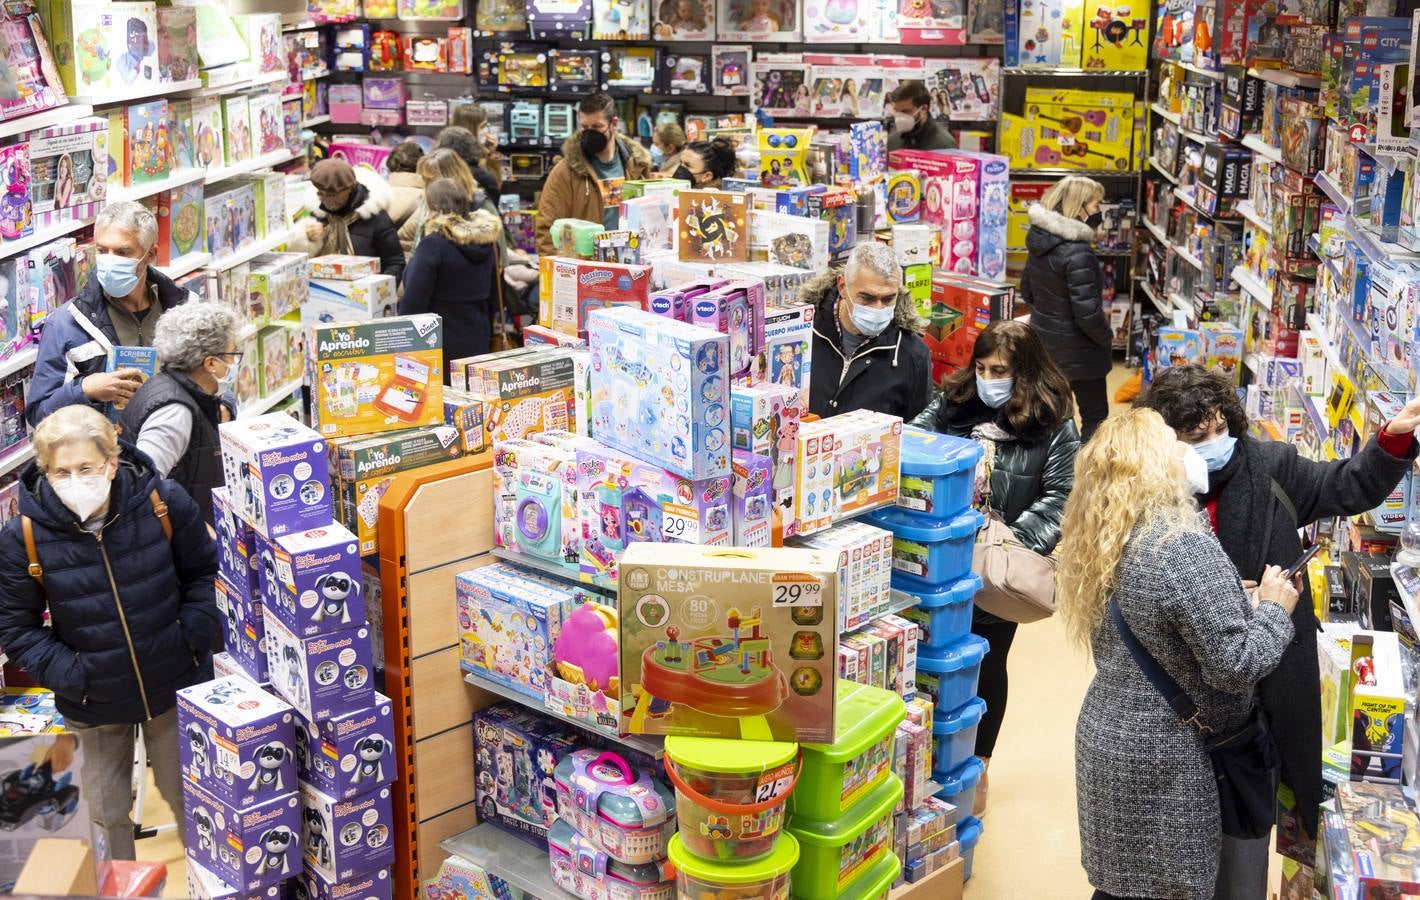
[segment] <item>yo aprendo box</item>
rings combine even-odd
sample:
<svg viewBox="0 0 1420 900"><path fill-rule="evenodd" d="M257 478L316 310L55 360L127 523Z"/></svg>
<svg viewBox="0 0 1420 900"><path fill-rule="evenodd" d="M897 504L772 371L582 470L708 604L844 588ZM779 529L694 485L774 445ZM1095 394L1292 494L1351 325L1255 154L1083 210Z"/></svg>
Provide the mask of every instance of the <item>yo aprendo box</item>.
<svg viewBox="0 0 1420 900"><path fill-rule="evenodd" d="M394 739L391 700L376 692L372 706L340 714L322 722L298 723L296 731L297 776L328 795L338 799L348 798L394 781L397 776L397 764L393 755Z"/></svg>
<svg viewBox="0 0 1420 900"><path fill-rule="evenodd" d="M368 707L373 701L369 628L363 625L345 630L303 639L297 637L279 620L270 617L266 622L268 663L272 688L310 722L324 720L351 710Z"/></svg>
<svg viewBox="0 0 1420 900"><path fill-rule="evenodd" d="M838 639L838 554L806 549L721 549L684 545L636 543L626 549L620 564L622 727L629 733L690 735L831 743L834 735L836 658Z"/></svg>
<svg viewBox="0 0 1420 900"><path fill-rule="evenodd" d="M224 645L232 662L244 674L258 684L270 681L265 647L264 609L260 597L260 588L255 589L250 597L245 597L222 576L214 580L215 602L221 619Z"/></svg>
<svg viewBox="0 0 1420 900"><path fill-rule="evenodd" d="M349 799L334 799L308 784L302 784L301 791L304 856L308 872L314 872L329 882L338 882L375 869L393 865L394 847L392 831L393 818L390 787L383 786Z"/></svg>
<svg viewBox="0 0 1420 900"><path fill-rule="evenodd" d="M443 424L442 329L438 315L426 314L307 328L306 342L309 374L313 392L312 421L320 434L327 437L377 433L393 429Z"/></svg>
<svg viewBox="0 0 1420 900"><path fill-rule="evenodd" d="M234 511L252 525L254 531L270 539L330 522L332 513L326 445L321 436L284 413L270 413L262 416L223 423L219 426L223 455L224 476Z"/></svg>
<svg viewBox="0 0 1420 900"><path fill-rule="evenodd" d="M259 584L254 547L254 536L250 524L235 511L228 487L215 488L212 492L219 572L247 601L259 600Z"/></svg>
<svg viewBox="0 0 1420 900"><path fill-rule="evenodd" d="M333 486L336 496L337 518L358 537L360 555L374 554L378 546L378 503L394 474L462 457L465 441L454 427L441 424L434 427L404 430L374 437L337 439L331 442Z"/></svg>
<svg viewBox="0 0 1420 900"><path fill-rule="evenodd" d="M270 801L243 809L221 801L189 780L183 783L185 842L188 856L240 891L242 897L284 880L302 871L300 797L294 790Z"/></svg>
<svg viewBox="0 0 1420 900"><path fill-rule="evenodd" d="M308 900L393 900L393 880L387 867L372 872L368 871L336 883L329 883L317 873L308 871L301 878Z"/></svg>
<svg viewBox="0 0 1420 900"><path fill-rule="evenodd" d="M541 261L539 324L568 335L586 336L588 315L592 310L616 306L630 306L643 310L648 308L652 267L645 265L633 265L547 257Z"/></svg>
<svg viewBox="0 0 1420 900"><path fill-rule="evenodd" d="M177 692L177 717L181 768L185 779L199 785L219 800L241 809L272 800L296 789L295 752L295 719L291 706L257 687L252 680L237 675L185 688Z"/></svg>
<svg viewBox="0 0 1420 900"><path fill-rule="evenodd" d="M366 605L362 592L360 568L360 548L356 536L340 524L332 523L313 529L277 538L272 546L276 577L275 602L267 605L264 611L267 616L278 619L296 636L304 637L346 629L366 621Z"/></svg>
<svg viewBox="0 0 1420 900"><path fill-rule="evenodd" d="M463 392L447 388L443 391L444 415L445 424L455 429L458 436L457 444L465 455L471 455L483 452L488 446L486 439L483 421L483 401Z"/></svg>

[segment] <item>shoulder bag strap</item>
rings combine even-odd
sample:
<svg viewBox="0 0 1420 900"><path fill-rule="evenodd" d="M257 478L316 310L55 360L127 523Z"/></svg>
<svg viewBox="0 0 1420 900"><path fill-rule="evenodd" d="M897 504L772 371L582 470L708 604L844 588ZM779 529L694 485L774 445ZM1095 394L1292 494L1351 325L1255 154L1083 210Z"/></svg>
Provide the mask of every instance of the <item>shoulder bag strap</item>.
<svg viewBox="0 0 1420 900"><path fill-rule="evenodd" d="M168 513L168 506L161 498L156 488L150 492L150 503L154 512L160 523L166 540L171 544L172 538L172 525Z"/></svg>
<svg viewBox="0 0 1420 900"><path fill-rule="evenodd" d="M1289 515L1294 527L1299 527L1298 522L1298 515L1294 504L1276 479L1272 478L1270 482L1271 491L1274 497L1278 500Z"/></svg>
<svg viewBox="0 0 1420 900"><path fill-rule="evenodd" d="M1194 726L1205 738L1213 730L1199 719L1200 711L1193 700L1139 641L1126 622L1116 601L1111 600L1109 604L1110 616L1125 646L1146 677L1173 710L1185 723Z"/></svg>
<svg viewBox="0 0 1420 900"><path fill-rule="evenodd" d="M28 574L43 588L43 571L38 558L32 520L27 516L21 516L21 524L24 544L28 559Z"/></svg>

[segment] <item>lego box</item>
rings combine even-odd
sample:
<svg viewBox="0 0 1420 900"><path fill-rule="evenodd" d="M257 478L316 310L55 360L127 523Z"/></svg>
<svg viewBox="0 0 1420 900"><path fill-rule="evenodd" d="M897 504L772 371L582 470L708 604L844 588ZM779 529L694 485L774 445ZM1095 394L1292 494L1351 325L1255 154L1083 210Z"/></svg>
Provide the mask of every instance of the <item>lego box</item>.
<svg viewBox="0 0 1420 900"><path fill-rule="evenodd" d="M363 623L366 618L366 607L360 581L360 549L357 537L339 524L333 523L299 533L286 535L275 540L273 546L276 602L264 608L266 615L281 620L294 636L303 637L345 629Z"/></svg>
<svg viewBox="0 0 1420 900"><path fill-rule="evenodd" d="M383 786L349 799L335 799L305 783L301 787L304 857L308 870L331 882L339 882L376 869L390 866L394 863L393 818L390 787Z"/></svg>
<svg viewBox="0 0 1420 900"><path fill-rule="evenodd" d="M295 717L290 706L256 686L254 682L242 676L231 676L177 691L177 715L181 768L186 779L198 785L223 802L240 809L264 803L296 789L295 754Z"/></svg>
<svg viewBox="0 0 1420 900"><path fill-rule="evenodd" d="M438 315L426 314L307 328L306 347L312 392L312 420L319 433L327 437L377 433L391 429L443 424L442 329Z"/></svg>
<svg viewBox="0 0 1420 900"><path fill-rule="evenodd" d="M320 435L282 412L222 423L219 427L223 452L224 475L234 512L250 523L254 531L270 539L331 522L333 508L329 488L329 474L325 442Z"/></svg>
<svg viewBox="0 0 1420 900"><path fill-rule="evenodd" d="M348 712L321 722L298 723L295 748L298 777L327 795L339 799L348 798L394 781L397 776L397 764L393 754L394 742L392 711L389 699L376 692L374 703L369 707Z"/></svg>
<svg viewBox="0 0 1420 900"><path fill-rule="evenodd" d="M623 729L632 734L669 734L832 743L834 732L836 661L833 654L838 643L838 553L801 549L721 549L684 545L635 543L622 556L619 589Z"/></svg>
<svg viewBox="0 0 1420 900"><path fill-rule="evenodd" d="M185 842L189 859L195 859L223 881L238 888L245 895L284 880L301 871L300 795L293 791L261 804L243 809L219 800L189 780L183 783Z"/></svg>
<svg viewBox="0 0 1420 900"><path fill-rule="evenodd" d="M369 628L364 625L304 639L296 637L280 620L272 618L266 621L268 663L272 688L309 721L319 721L371 705L374 695L371 673L371 654Z"/></svg>

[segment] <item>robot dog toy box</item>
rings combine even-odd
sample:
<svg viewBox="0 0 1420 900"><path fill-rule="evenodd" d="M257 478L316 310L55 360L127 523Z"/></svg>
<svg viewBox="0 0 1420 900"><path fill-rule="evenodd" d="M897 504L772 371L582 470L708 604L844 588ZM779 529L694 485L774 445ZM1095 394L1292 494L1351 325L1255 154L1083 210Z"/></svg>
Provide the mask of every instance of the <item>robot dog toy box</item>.
<svg viewBox="0 0 1420 900"><path fill-rule="evenodd" d="M188 779L183 783L185 840L188 856L239 891L238 896L245 896L301 872L301 820L299 795L294 790L255 806L240 808L220 800Z"/></svg>
<svg viewBox="0 0 1420 900"><path fill-rule="evenodd" d="M259 581L252 528L248 522L236 511L228 487L213 488L212 494L218 554L219 574L248 601L259 600Z"/></svg>
<svg viewBox="0 0 1420 900"><path fill-rule="evenodd" d="M303 896L298 889L293 888L291 897L305 897L309 900L393 900L393 881L388 868L365 872L337 883L332 884L313 872L307 871L299 880L306 892ZM493 898L493 894L489 892L488 897Z"/></svg>
<svg viewBox="0 0 1420 900"><path fill-rule="evenodd" d="M809 549L725 548L637 543L627 548L622 558L619 585L621 676L623 726L630 733L832 743L834 733L839 554Z"/></svg>
<svg viewBox="0 0 1420 900"><path fill-rule="evenodd" d="M308 872L313 872L328 882L337 883L362 873L392 865L394 861L392 826L391 788L383 786L349 799L334 799L308 784L302 784L301 793L304 855Z"/></svg>
<svg viewBox="0 0 1420 900"><path fill-rule="evenodd" d="M394 428L409 428L443 424L442 330L440 317L431 313L307 328L306 341L309 377L313 392L312 423L323 437L378 433Z"/></svg>
<svg viewBox="0 0 1420 900"><path fill-rule="evenodd" d="M291 707L241 676L232 676L183 689L177 693L177 721L181 736L179 744L181 766L185 779L197 784L218 799L241 810L290 792L297 786L293 745L296 725Z"/></svg>
<svg viewBox="0 0 1420 900"><path fill-rule="evenodd" d="M283 885L279 884L268 885L256 893L240 891L228 884L208 868L200 864L190 855L185 858L188 894L189 900L282 900L286 896Z"/></svg>
<svg viewBox="0 0 1420 900"><path fill-rule="evenodd" d="M304 723L296 728L297 776L330 797L346 799L394 781L397 773L393 752L394 745L392 711L389 699L375 692L375 703L369 707L345 713L322 722Z"/></svg>
<svg viewBox="0 0 1420 900"><path fill-rule="evenodd" d="M268 618L266 622L268 664L272 688L308 721L322 721L351 710L370 706L374 697L371 674L370 630L365 625L307 638L296 637L279 619Z"/></svg>
<svg viewBox="0 0 1420 900"><path fill-rule="evenodd" d="M44 734L0 739L0 828L4 834L4 853L0 860L0 884L11 885L17 880L37 842L45 838L77 839L103 855L102 835L95 841L97 827L92 825L89 801L82 786L85 761L82 741L74 734ZM61 743L73 749L73 758L65 765L56 751ZM102 870L94 873L102 881Z"/></svg>
<svg viewBox="0 0 1420 900"><path fill-rule="evenodd" d="M479 818L527 840L545 851L547 830L555 817L557 799L554 775L556 762L564 756L585 746L586 738L583 732L505 702L479 711L474 715L476 799Z"/></svg>
<svg viewBox="0 0 1420 900"><path fill-rule="evenodd" d="M328 523L333 519L326 446L319 434L282 413L270 413L262 416L223 423L219 428L223 453L224 476L234 511L264 537L273 538Z"/></svg>
<svg viewBox="0 0 1420 900"><path fill-rule="evenodd" d="M265 646L264 609L258 589L248 600L220 574L214 581L215 600L222 622L223 637L228 657L249 679L264 684L269 678Z"/></svg>
<svg viewBox="0 0 1420 900"><path fill-rule="evenodd" d="M264 615L281 620L292 634L302 638L357 626L366 620L366 607L362 593L360 567L360 546L356 536L339 524L331 523L299 533L286 535L273 541L273 558L276 576L275 601L264 608Z"/></svg>

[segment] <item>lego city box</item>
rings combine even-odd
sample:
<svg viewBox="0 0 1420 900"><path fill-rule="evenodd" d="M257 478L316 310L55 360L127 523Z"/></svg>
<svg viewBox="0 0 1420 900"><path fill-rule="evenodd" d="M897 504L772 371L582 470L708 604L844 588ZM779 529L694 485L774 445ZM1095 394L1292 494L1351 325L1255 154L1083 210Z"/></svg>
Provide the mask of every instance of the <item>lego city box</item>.
<svg viewBox="0 0 1420 900"><path fill-rule="evenodd" d="M336 883L376 869L388 867L394 863L393 820L391 788L380 786L366 793L347 799L332 798L309 784L302 784L301 788L303 851L307 872L313 872L329 882Z"/></svg>
<svg viewBox="0 0 1420 900"><path fill-rule="evenodd" d="M177 691L177 718L179 733L179 758L184 779L193 782L221 801L241 810L295 790L295 718L291 706L257 687L253 680L240 676L231 676Z"/></svg>
<svg viewBox="0 0 1420 900"><path fill-rule="evenodd" d="M275 573L274 600L264 607L265 616L277 618L295 635L302 638L357 626L366 620L366 606L360 582L360 545L357 536L338 523L328 523L315 528L277 538L272 544Z"/></svg>
<svg viewBox="0 0 1420 900"><path fill-rule="evenodd" d="M272 688L308 721L322 721L351 710L368 707L373 701L372 665L369 628L363 624L340 631L303 638L297 637L278 619L268 618L266 622L268 664Z"/></svg>
<svg viewBox="0 0 1420 900"><path fill-rule="evenodd" d="M306 328L307 369L312 392L312 423L321 436L328 437L378 433L394 428L409 428L443 424L442 327L439 315L424 314Z"/></svg>
<svg viewBox="0 0 1420 900"><path fill-rule="evenodd" d="M296 757L298 777L332 798L345 799L395 781L397 774L397 764L394 757L394 730L391 701L376 691L371 706L350 711L320 722L299 723L296 732Z"/></svg>
<svg viewBox="0 0 1420 900"><path fill-rule="evenodd" d="M634 543L621 558L619 586L621 677L623 732L832 743L834 733L839 561L837 553L806 549L730 548Z"/></svg>
<svg viewBox="0 0 1420 900"><path fill-rule="evenodd" d="M270 413L265 415L223 423L219 426L225 481L235 512L248 522L257 533L270 539L330 522L332 516L332 500L329 487L329 472L325 442L318 433L282 413Z"/></svg>
<svg viewBox="0 0 1420 900"><path fill-rule="evenodd" d="M302 871L299 796L295 790L253 806L242 808L219 799L189 779L183 782L184 802L184 842L189 859L194 859L224 882L247 894L259 892Z"/></svg>

